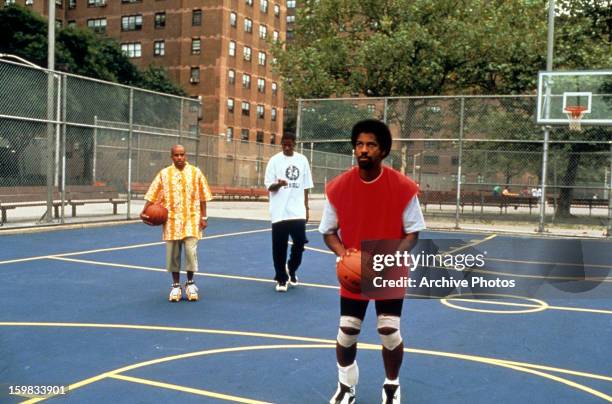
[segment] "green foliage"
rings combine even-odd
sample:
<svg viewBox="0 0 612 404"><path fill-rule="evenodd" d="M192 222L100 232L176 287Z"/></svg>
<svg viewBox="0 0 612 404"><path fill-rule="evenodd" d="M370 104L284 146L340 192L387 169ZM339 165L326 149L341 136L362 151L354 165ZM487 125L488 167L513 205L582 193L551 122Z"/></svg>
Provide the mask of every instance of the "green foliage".
<svg viewBox="0 0 612 404"><path fill-rule="evenodd" d="M308 0L298 12L294 42L275 46L273 52L278 61L277 69L285 79L284 88L289 97L308 98L354 95L377 96L462 94L520 94L536 89L537 71L545 69L547 28L547 1L433 0ZM608 68L612 63L611 37L612 33L612 2L608 0L560 0L556 27L555 69L585 69Z"/></svg>
<svg viewBox="0 0 612 404"><path fill-rule="evenodd" d="M74 27L66 27L58 31L56 37L56 66L57 70L109 81L177 95L185 95L184 90L169 79L164 68L151 66L146 71L141 71L123 54L117 41L102 35L96 34L87 29L82 29ZM43 67L47 66L47 21L42 17L26 8L16 5L0 8L0 26L4 27L0 34L0 52L17 55Z"/></svg>

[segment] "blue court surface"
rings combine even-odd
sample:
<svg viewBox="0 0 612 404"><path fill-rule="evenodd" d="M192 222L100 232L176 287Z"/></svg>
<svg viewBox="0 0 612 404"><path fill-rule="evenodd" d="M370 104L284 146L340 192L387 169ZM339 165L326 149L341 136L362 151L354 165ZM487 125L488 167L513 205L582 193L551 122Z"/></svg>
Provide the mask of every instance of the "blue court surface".
<svg viewBox="0 0 612 404"><path fill-rule="evenodd" d="M334 258L313 225L308 226L309 243L298 275L302 284L283 294L274 291L270 227L268 222L211 218L206 236L199 244L200 271L195 278L200 290L200 302L167 302L171 279L164 269L165 249L159 229L137 224L0 236L0 403L43 401L85 403L231 402L252 403L325 403L334 392L337 378L334 348L339 315L339 301ZM612 295L600 294L580 297L473 299L406 299L400 328L406 349L400 377L403 403L497 403L540 402L583 403L612 401ZM586 278L610 286L612 242L601 240L571 240L503 236L494 234L426 232L420 238L461 240L448 248L485 251L493 271L517 273L526 278L548 277L563 280L562 270L580 253ZM373 306L369 307L360 338L358 403L379 403L384 374ZM31 386L30 393L43 392L40 386L65 386L67 395L27 398L17 386ZM533 272L534 267L550 269Z"/></svg>

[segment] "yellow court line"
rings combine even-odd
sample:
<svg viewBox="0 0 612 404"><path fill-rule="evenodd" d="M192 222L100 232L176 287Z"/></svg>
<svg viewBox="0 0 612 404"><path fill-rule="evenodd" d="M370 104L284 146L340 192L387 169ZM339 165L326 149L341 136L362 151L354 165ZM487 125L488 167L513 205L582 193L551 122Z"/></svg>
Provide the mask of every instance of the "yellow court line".
<svg viewBox="0 0 612 404"><path fill-rule="evenodd" d="M318 338L254 332L180 327L164 326L123 324L89 323L63 323L41 322L0 322L0 326L21 327L49 327L66 328L119 329L150 331L163 331L218 335L240 336L306 342L314 343L309 346L314 346L315 343L335 346L335 340ZM541 369L559 373L612 382L612 377L603 375L535 364L494 358L437 351L425 350L413 348L405 348L405 352L433 355L447 357L455 357L461 359L476 358L485 362L490 361L501 362L522 367ZM358 342L359 348L370 349L380 349L381 345ZM191 353L171 356L184 358L198 355ZM222 353L241 349L236 347L221 349ZM118 369L122 372L134 369L134 365ZM143 362L148 364L159 363L158 360ZM209 352L218 353L218 349ZM107 377L103 374L95 377Z"/></svg>
<svg viewBox="0 0 612 404"><path fill-rule="evenodd" d="M69 386L69 390L74 390L78 388L117 374L143 367L176 360L212 354L258 350L277 349L331 348L335 348L335 344L330 344L326 345L269 345L245 346L201 351L160 358L127 366L86 379L80 381ZM612 397L604 393L579 383L554 375L530 368L529 366L521 366L517 364L521 362L512 362L496 359L470 355L428 350L405 348L404 351L410 353L422 354L470 361L503 367L549 379L568 386L572 387L608 401L612 402ZM381 346L370 344L359 344L359 349L379 350ZM45 400L47 398L38 398L26 401L25 403L33 403ZM604 381L607 376L596 375L600 376ZM581 372L574 372L575 375ZM551 371L556 368L550 368Z"/></svg>
<svg viewBox="0 0 612 404"><path fill-rule="evenodd" d="M171 384L145 379L122 375L116 374L108 376L111 378L136 383L157 387L173 390L219 399L223 400L249 404L270 404L272 403L230 395L223 394L210 391Z"/></svg>
<svg viewBox="0 0 612 404"><path fill-rule="evenodd" d="M154 272L162 272L167 273L166 269L157 268L126 264L120 264L97 261L79 259L58 257L50 256L48 259L71 262L81 263L104 266L132 269L149 271ZM195 275L199 276L239 280L243 280L250 281L268 283L275 283L274 280L252 277L233 275L196 272ZM332 289L339 290L338 286L310 283L304 282L300 282L301 286L315 287L317 288Z"/></svg>
<svg viewBox="0 0 612 404"><path fill-rule="evenodd" d="M474 299L453 298L450 300L456 301L460 301L472 303L478 303L494 305L525 307L532 308L536 308L541 306L527 303L503 302L499 301L490 301L486 300ZM604 314L612 314L612 310L594 309L578 308L558 306L548 306L547 309L553 309L569 311L586 312Z"/></svg>
<svg viewBox="0 0 612 404"><path fill-rule="evenodd" d="M486 237L482 239L477 241L454 249L449 251L444 252L443 254L452 254L465 249L481 244L494 238L497 237L497 234L493 234L491 235Z"/></svg>

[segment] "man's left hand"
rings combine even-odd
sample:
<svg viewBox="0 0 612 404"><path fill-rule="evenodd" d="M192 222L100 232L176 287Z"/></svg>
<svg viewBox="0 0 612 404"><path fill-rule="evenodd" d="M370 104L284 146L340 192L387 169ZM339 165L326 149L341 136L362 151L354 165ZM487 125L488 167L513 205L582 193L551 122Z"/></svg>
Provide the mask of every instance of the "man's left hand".
<svg viewBox="0 0 612 404"><path fill-rule="evenodd" d="M207 226L207 219L203 218L201 218L200 223L200 229L202 230L206 228Z"/></svg>

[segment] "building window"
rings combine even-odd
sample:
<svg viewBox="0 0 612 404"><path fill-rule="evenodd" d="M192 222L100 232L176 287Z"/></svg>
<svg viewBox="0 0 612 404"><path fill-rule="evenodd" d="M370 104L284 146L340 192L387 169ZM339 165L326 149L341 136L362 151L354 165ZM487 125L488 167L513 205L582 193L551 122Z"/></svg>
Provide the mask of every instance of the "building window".
<svg viewBox="0 0 612 404"><path fill-rule="evenodd" d="M256 134L256 142L261 143L263 143L264 139L264 132L262 131L257 131Z"/></svg>
<svg viewBox="0 0 612 404"><path fill-rule="evenodd" d="M237 14L235 12L231 12L230 15L230 26L235 27L237 26Z"/></svg>
<svg viewBox="0 0 612 404"><path fill-rule="evenodd" d="M68 27L77 27L76 21L74 20L69 20L67 24Z"/></svg>
<svg viewBox="0 0 612 404"><path fill-rule="evenodd" d="M34 4L34 1L32 0L26 0L25 3L26 6L30 6ZM9 2L5 1L5 5L9 5L7 3Z"/></svg>
<svg viewBox="0 0 612 404"><path fill-rule="evenodd" d="M142 29L142 24L143 22L142 15L137 15L123 16L121 21L121 31L138 31Z"/></svg>
<svg viewBox="0 0 612 404"><path fill-rule="evenodd" d="M451 163L453 166L457 166L459 163L459 158L456 156L452 156L451 159Z"/></svg>
<svg viewBox="0 0 612 404"><path fill-rule="evenodd" d="M277 110L276 108L272 108L271 111L271 119L272 121L276 121L277 117Z"/></svg>
<svg viewBox="0 0 612 404"><path fill-rule="evenodd" d="M123 53L127 56L131 58L141 57L142 55L141 44L140 42L135 42L133 43L122 43L121 45L121 49Z"/></svg>
<svg viewBox="0 0 612 404"><path fill-rule="evenodd" d="M107 22L106 18L99 18L95 19L88 19L87 22L87 27L93 31L99 33L105 33L106 31Z"/></svg>
<svg viewBox="0 0 612 404"><path fill-rule="evenodd" d="M245 3L249 6L253 6L253 0L245 0Z"/></svg>
<svg viewBox="0 0 612 404"><path fill-rule="evenodd" d="M236 42L234 41L230 41L229 44L229 48L228 53L229 51L229 56L235 56L236 54Z"/></svg>
<svg viewBox="0 0 612 404"><path fill-rule="evenodd" d="M55 0L56 7L61 8L63 8L63 0ZM31 0L30 1L33 5L33 0Z"/></svg>
<svg viewBox="0 0 612 404"><path fill-rule="evenodd" d="M261 78L258 78L257 83L257 88L258 92L263 93L265 93L265 79Z"/></svg>
<svg viewBox="0 0 612 404"><path fill-rule="evenodd" d="M256 110L256 114L258 119L264 119L265 115L265 110L264 105L257 105Z"/></svg>
<svg viewBox="0 0 612 404"><path fill-rule="evenodd" d="M278 31L275 30L273 33L273 38L272 38L275 43L279 41L279 36L280 36Z"/></svg>
<svg viewBox="0 0 612 404"><path fill-rule="evenodd" d="M232 127L228 127L227 129L226 127L226 141L228 142L232 142L234 137L234 130Z"/></svg>
<svg viewBox="0 0 612 404"><path fill-rule="evenodd" d="M250 33L252 32L252 28L253 24L252 20L248 18L245 18L244 21L244 31Z"/></svg>
<svg viewBox="0 0 612 404"><path fill-rule="evenodd" d="M165 41L161 40L159 41L154 41L154 56L164 56L165 54Z"/></svg>
<svg viewBox="0 0 612 404"><path fill-rule="evenodd" d="M190 83L194 83L193 84L201 82L200 81L200 68L198 67L191 67L190 72Z"/></svg>
<svg viewBox="0 0 612 404"><path fill-rule="evenodd" d="M160 13L155 13L154 20L154 26L157 30L158 29L165 27L166 19L166 13L164 12L158 12Z"/></svg>
<svg viewBox="0 0 612 404"><path fill-rule="evenodd" d="M106 5L106 0L88 0L88 7L105 7Z"/></svg>
<svg viewBox="0 0 612 404"><path fill-rule="evenodd" d="M439 163L439 156L426 156L428 155L424 156L424 164L427 165L438 165Z"/></svg>
<svg viewBox="0 0 612 404"><path fill-rule="evenodd" d="M275 95L277 94L277 84L276 82L272 82L271 87L272 94Z"/></svg>
<svg viewBox="0 0 612 404"><path fill-rule="evenodd" d="M295 21L295 15L287 15L286 19L287 23L294 23Z"/></svg>
<svg viewBox="0 0 612 404"><path fill-rule="evenodd" d="M227 102L227 106L228 112L233 113L234 111L234 99L230 98L228 98Z"/></svg>
<svg viewBox="0 0 612 404"><path fill-rule="evenodd" d="M202 22L202 11L199 9L197 9L192 11L192 26L201 26Z"/></svg>
<svg viewBox="0 0 612 404"><path fill-rule="evenodd" d="M286 31L286 39L289 40L294 38L294 32L295 31L287 29L289 30Z"/></svg>
<svg viewBox="0 0 612 404"><path fill-rule="evenodd" d="M247 88L246 89L250 88L251 81L251 77L249 74L243 73L242 78L242 82L243 88Z"/></svg>
<svg viewBox="0 0 612 404"><path fill-rule="evenodd" d="M260 0L260 11L266 13L267 13L268 9L268 0Z"/></svg>
<svg viewBox="0 0 612 404"><path fill-rule="evenodd" d="M259 28L259 38L265 40L267 37L267 27L264 25L260 25Z"/></svg>
<svg viewBox="0 0 612 404"><path fill-rule="evenodd" d="M276 134L271 134L270 137L270 144L272 145L276 144Z"/></svg>
<svg viewBox="0 0 612 404"><path fill-rule="evenodd" d="M266 53L264 52L259 51L258 54L258 64L262 66L265 66L266 64Z"/></svg>
<svg viewBox="0 0 612 404"><path fill-rule="evenodd" d="M247 61L250 61L251 59L251 54L252 52L250 47L248 46L244 46L243 51L243 59Z"/></svg>
<svg viewBox="0 0 612 404"><path fill-rule="evenodd" d="M138 3L143 1L141 0L123 0L120 2L125 3Z"/></svg>
<svg viewBox="0 0 612 404"><path fill-rule="evenodd" d="M374 114L376 111L376 105L374 104L368 104L367 106L367 110L369 114Z"/></svg>
<svg viewBox="0 0 612 404"><path fill-rule="evenodd" d="M68 0L68 5L69 9L73 9L76 8L76 0Z"/></svg>
<svg viewBox="0 0 612 404"><path fill-rule="evenodd" d="M241 140L244 141L249 141L249 137L250 133L249 134L249 129L242 129L241 132Z"/></svg>
<svg viewBox="0 0 612 404"><path fill-rule="evenodd" d="M235 84L236 73L235 70L231 69L229 69L228 72L228 83L233 85L234 84Z"/></svg>
<svg viewBox="0 0 612 404"><path fill-rule="evenodd" d="M192 38L191 49L191 53L195 55L200 54L201 52L201 39L199 38Z"/></svg>
<svg viewBox="0 0 612 404"><path fill-rule="evenodd" d="M280 15L280 6L278 4L274 4L274 13L275 17L279 17Z"/></svg>
<svg viewBox="0 0 612 404"><path fill-rule="evenodd" d="M288 9L292 9L296 8L296 1L294 0L287 0L286 4Z"/></svg>
<svg viewBox="0 0 612 404"><path fill-rule="evenodd" d="M250 103L247 101L242 101L241 108L242 106L242 115L249 116L250 114Z"/></svg>
<svg viewBox="0 0 612 404"><path fill-rule="evenodd" d="M62 20L58 19L56 19L55 25L57 30L61 29L62 27L62 22L63 24Z"/></svg>

